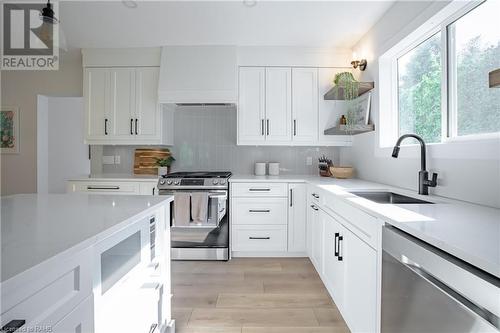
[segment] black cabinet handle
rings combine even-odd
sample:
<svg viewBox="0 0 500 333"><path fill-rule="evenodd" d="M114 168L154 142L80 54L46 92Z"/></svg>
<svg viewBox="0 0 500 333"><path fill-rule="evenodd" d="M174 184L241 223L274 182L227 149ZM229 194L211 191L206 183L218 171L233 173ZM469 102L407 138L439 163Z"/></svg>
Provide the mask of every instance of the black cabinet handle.
<svg viewBox="0 0 500 333"><path fill-rule="evenodd" d="M338 247L338 239L340 234L339 233L335 233L334 242L334 255L336 258L339 254Z"/></svg>
<svg viewBox="0 0 500 333"><path fill-rule="evenodd" d="M316 211L320 210L314 205L309 206L314 210Z"/></svg>
<svg viewBox="0 0 500 333"><path fill-rule="evenodd" d="M118 186L87 186L87 189L90 190L118 190L121 188Z"/></svg>
<svg viewBox="0 0 500 333"><path fill-rule="evenodd" d="M138 120L136 117L135 122L135 135L138 135Z"/></svg>
<svg viewBox="0 0 500 333"><path fill-rule="evenodd" d="M290 189L290 207L293 207L293 189Z"/></svg>
<svg viewBox="0 0 500 333"><path fill-rule="evenodd" d="M153 187L152 191L152 195L155 195L155 188Z"/></svg>
<svg viewBox="0 0 500 333"><path fill-rule="evenodd" d="M131 117L130 122L130 133L131 135L135 134L133 132L133 123L134 121Z"/></svg>
<svg viewBox="0 0 500 333"><path fill-rule="evenodd" d="M23 326L27 322L24 320L11 320L5 325L1 328L0 332L3 333L11 333L15 332Z"/></svg>
<svg viewBox="0 0 500 333"><path fill-rule="evenodd" d="M264 136L265 134L265 128L264 119L262 119L261 122L261 135Z"/></svg>
<svg viewBox="0 0 500 333"><path fill-rule="evenodd" d="M254 192L266 192L272 190L269 188L250 188L249 191Z"/></svg>
<svg viewBox="0 0 500 333"><path fill-rule="evenodd" d="M107 127L108 121L108 120L106 117L104 120L104 134L107 135L108 135Z"/></svg>
<svg viewBox="0 0 500 333"><path fill-rule="evenodd" d="M342 251L342 246L343 236L339 236L338 239L338 259L339 261L343 261L343 257L341 251L342 253L341 249Z"/></svg>
<svg viewBox="0 0 500 333"><path fill-rule="evenodd" d="M297 122L295 118L293 121L294 131L293 129L294 133L294 136L298 135L297 134L297 128L296 124Z"/></svg>
<svg viewBox="0 0 500 333"><path fill-rule="evenodd" d="M312 196L317 199L319 198L319 195L315 194L317 193L312 193Z"/></svg>
<svg viewBox="0 0 500 333"><path fill-rule="evenodd" d="M260 210L250 209L249 212L252 213L268 213L271 211L269 210Z"/></svg>
<svg viewBox="0 0 500 333"><path fill-rule="evenodd" d="M271 238L269 237L249 237L250 240L268 240Z"/></svg>
<svg viewBox="0 0 500 333"><path fill-rule="evenodd" d="M270 133L270 122L268 118L267 120L267 135L271 134Z"/></svg>

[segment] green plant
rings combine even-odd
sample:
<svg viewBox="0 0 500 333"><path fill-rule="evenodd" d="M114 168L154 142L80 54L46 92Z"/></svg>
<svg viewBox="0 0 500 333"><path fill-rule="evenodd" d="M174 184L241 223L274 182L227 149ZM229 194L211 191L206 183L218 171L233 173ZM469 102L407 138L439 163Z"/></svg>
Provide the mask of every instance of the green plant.
<svg viewBox="0 0 500 333"><path fill-rule="evenodd" d="M169 156L165 158L156 158L156 165L160 167L170 167L175 160L176 159L172 156Z"/></svg>
<svg viewBox="0 0 500 333"><path fill-rule="evenodd" d="M358 97L359 87L359 82L353 77L352 73L348 72L342 72L337 74L336 74L333 82L335 91L337 98L342 98L341 93L343 90L343 99L348 100L352 100Z"/></svg>

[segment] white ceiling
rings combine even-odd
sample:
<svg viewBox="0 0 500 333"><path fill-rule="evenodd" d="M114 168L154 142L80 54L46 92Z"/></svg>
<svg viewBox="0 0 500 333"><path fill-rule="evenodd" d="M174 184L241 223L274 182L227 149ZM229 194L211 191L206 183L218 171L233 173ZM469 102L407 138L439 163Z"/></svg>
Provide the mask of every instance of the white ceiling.
<svg viewBox="0 0 500 333"><path fill-rule="evenodd" d="M301 46L350 48L375 24L394 1L259 1L252 8L244 4L252 4L250 0L239 1L137 1L137 8L128 8L120 1L69 1L60 3L60 21L69 47L135 47L169 45L214 45Z"/></svg>

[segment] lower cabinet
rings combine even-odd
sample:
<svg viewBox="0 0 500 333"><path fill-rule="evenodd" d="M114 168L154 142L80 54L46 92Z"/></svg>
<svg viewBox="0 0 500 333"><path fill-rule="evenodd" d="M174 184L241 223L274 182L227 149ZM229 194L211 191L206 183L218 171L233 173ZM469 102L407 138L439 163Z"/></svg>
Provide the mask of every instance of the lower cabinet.
<svg viewBox="0 0 500 333"><path fill-rule="evenodd" d="M70 313L66 316L59 322L51 328L51 332L56 333L87 333L94 332L94 326L93 303L93 296L91 295L85 300L81 303Z"/></svg>
<svg viewBox="0 0 500 333"><path fill-rule="evenodd" d="M339 221L342 219L335 217L321 210L320 219L324 226L322 241L323 251L323 280L335 303L339 308L344 318L352 332L377 332L377 252Z"/></svg>
<svg viewBox="0 0 500 333"><path fill-rule="evenodd" d="M320 218L320 214L318 206L310 205L311 213L311 233L312 231L311 240L312 243L311 248L312 255L311 258L312 262L318 272L321 274L323 273L323 255L324 251L323 244L323 233L324 227L323 222Z"/></svg>
<svg viewBox="0 0 500 333"><path fill-rule="evenodd" d="M306 236L307 232L306 222L307 218L306 201L306 185L302 183L231 183L231 245L234 256L247 256L251 255L262 256L306 256L307 246Z"/></svg>
<svg viewBox="0 0 500 333"><path fill-rule="evenodd" d="M113 180L94 180L91 179L87 180L83 180L67 181L67 193L76 192L91 193L95 194L132 195L158 195L157 184L157 180L153 179L150 181L135 181Z"/></svg>

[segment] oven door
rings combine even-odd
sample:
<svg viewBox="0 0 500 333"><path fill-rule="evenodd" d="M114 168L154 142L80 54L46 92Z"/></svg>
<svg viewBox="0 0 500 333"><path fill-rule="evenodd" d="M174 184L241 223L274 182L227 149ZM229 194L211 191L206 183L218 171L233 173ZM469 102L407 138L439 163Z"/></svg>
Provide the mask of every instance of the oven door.
<svg viewBox="0 0 500 333"><path fill-rule="evenodd" d="M175 199L171 204L171 248L228 248L229 240L229 233L228 194L228 190L203 190L208 194L207 221L196 223L192 221L189 223L176 223L175 216ZM175 191L163 192L160 194L166 194L175 195ZM189 193L201 192L200 191L190 190ZM187 193L189 191L179 190L179 192Z"/></svg>

